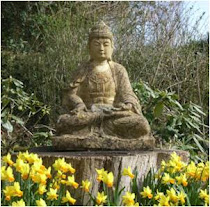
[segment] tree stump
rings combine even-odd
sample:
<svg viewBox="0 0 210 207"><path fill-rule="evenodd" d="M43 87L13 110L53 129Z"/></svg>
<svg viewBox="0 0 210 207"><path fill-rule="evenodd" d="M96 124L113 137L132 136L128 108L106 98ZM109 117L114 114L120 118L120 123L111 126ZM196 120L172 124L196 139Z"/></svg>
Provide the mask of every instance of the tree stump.
<svg viewBox="0 0 210 207"><path fill-rule="evenodd" d="M152 168L156 169L159 167L162 160L169 160L170 156L174 151L181 156L184 161L188 161L189 154L188 152L176 150L162 150L140 151L95 151L77 151L55 152L44 147L31 149L31 152L37 153L43 159L43 163L46 167L50 166L54 163L56 159L64 157L66 162L71 164L76 170L75 175L75 179L80 185L83 180L87 179L91 181L92 185L90 193L96 196L100 186L96 179L97 174L95 168L99 169L103 168L114 173L114 187L118 182L120 187L126 186L124 191L130 191L130 178L127 176L121 176L123 169L130 166L133 171L136 167L138 174L138 183L141 184L144 177L148 172ZM76 205L90 205L89 200L89 196L85 193L79 190L76 190L73 195L77 200ZM75 192L79 194L75 195Z"/></svg>

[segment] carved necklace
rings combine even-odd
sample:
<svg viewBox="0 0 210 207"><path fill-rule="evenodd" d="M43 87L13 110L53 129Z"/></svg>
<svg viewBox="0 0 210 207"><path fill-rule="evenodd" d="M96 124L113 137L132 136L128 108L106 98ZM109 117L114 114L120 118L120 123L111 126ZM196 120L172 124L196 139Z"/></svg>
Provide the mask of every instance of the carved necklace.
<svg viewBox="0 0 210 207"><path fill-rule="evenodd" d="M95 93L96 91L99 92L103 92L104 94L105 90L106 87L104 86L107 85L112 79L112 74L110 70L107 70L100 72L93 70L88 74L87 78L88 78L89 85L92 85L91 82L95 85L94 89Z"/></svg>

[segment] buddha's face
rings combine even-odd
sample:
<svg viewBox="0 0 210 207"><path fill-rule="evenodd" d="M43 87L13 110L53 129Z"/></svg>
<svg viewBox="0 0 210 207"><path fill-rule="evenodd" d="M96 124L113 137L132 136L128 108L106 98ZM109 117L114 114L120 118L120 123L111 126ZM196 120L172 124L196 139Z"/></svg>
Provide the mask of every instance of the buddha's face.
<svg viewBox="0 0 210 207"><path fill-rule="evenodd" d="M101 61L107 60L111 59L111 58L113 51L113 46L111 40L108 38L95 38L91 40L89 47L90 52L90 56L92 60Z"/></svg>

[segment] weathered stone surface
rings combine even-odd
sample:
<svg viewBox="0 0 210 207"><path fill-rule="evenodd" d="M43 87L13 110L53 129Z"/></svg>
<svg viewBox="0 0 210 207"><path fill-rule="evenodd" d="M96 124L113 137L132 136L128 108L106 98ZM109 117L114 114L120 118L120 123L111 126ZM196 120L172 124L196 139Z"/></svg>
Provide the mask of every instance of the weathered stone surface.
<svg viewBox="0 0 210 207"><path fill-rule="evenodd" d="M92 182L91 194L96 195L101 186L96 180L96 173L95 168L99 169L104 168L109 171L112 171L114 175L114 185L116 186L117 183L120 183L120 187L126 186L124 191L130 190L130 178L125 176L122 177L121 174L124 168L130 166L132 170L136 169L138 173L138 183L141 184L144 177L148 172L150 168L157 169L159 166L162 160L168 160L171 154L174 150L162 150L140 151L110 151L95 150L87 151L72 151L60 152L52 151L55 149L45 151L45 148L37 148L30 150L39 154L43 159L43 163L47 166L51 166L57 158L65 157L66 162L70 162L75 169L76 169L75 178L78 183L81 184L82 180L88 179ZM78 194L71 194L78 199L76 205L87 205L89 199L88 195L84 193L77 189ZM189 153L184 151L175 150L178 155L180 155L184 161L188 161Z"/></svg>
<svg viewBox="0 0 210 207"><path fill-rule="evenodd" d="M58 119L56 126L56 137L53 138L53 144L57 149L64 150L77 148L80 149L127 149L131 150L140 149L150 149L154 148L154 140L151 136L151 131L149 123L142 113L139 101L132 88L126 69L121 65L112 61L113 45L113 35L109 28L105 23L101 22L91 29L89 36L89 47L90 59L88 62L81 64L79 68L74 71L69 82L69 86L64 90L62 104L65 111Z"/></svg>
<svg viewBox="0 0 210 207"><path fill-rule="evenodd" d="M128 150L153 149L155 145L155 141L153 137L145 136L140 137L142 138L134 139L121 139L117 137L108 136L102 137L91 135L87 137L82 137L70 135L66 134L68 135L57 136L53 137L52 140L54 146L56 146L57 150L73 150L90 149L121 150Z"/></svg>

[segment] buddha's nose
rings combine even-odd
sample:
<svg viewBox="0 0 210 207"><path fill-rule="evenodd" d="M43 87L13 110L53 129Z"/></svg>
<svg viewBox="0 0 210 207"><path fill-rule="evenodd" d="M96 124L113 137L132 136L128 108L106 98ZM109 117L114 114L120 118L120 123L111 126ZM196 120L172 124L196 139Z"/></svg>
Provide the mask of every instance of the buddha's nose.
<svg viewBox="0 0 210 207"><path fill-rule="evenodd" d="M100 51L104 51L104 47L102 43L100 46Z"/></svg>

